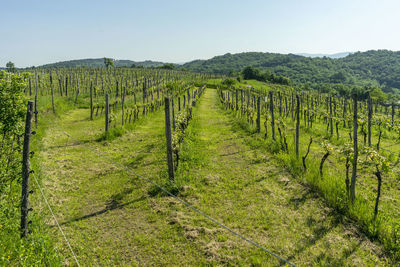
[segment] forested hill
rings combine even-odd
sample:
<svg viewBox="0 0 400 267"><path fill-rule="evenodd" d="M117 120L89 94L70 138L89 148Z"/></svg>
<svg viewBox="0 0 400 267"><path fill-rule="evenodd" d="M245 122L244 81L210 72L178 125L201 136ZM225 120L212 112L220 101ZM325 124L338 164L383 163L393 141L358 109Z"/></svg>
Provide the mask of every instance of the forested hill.
<svg viewBox="0 0 400 267"><path fill-rule="evenodd" d="M69 67L104 67L104 58L97 58L95 59L83 59L64 61L55 63L47 64L39 67L51 68L56 67L54 68ZM114 60L114 66L119 67L131 67L133 64L137 66L150 67L156 67L160 66L166 63L161 62L158 62L149 60L138 62L133 61L129 60Z"/></svg>
<svg viewBox="0 0 400 267"><path fill-rule="evenodd" d="M297 82L314 84L317 83L338 83L364 85L379 85L386 91L391 91L391 88L395 88L400 89L400 52L396 52L385 50L376 50L378 51L357 52L342 58L335 59L326 57L318 58L307 57L291 54L280 54L272 53L250 52L234 54L227 54L207 60L196 60L185 64L182 66L192 71L212 73L222 73L237 72L248 66L256 67L263 71L267 70L278 75L289 77L292 81Z"/></svg>

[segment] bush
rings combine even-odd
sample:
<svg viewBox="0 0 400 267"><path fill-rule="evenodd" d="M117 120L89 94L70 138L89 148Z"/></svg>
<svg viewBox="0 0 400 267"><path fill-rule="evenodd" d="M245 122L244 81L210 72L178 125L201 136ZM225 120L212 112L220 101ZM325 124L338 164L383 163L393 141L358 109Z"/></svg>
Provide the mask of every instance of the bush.
<svg viewBox="0 0 400 267"><path fill-rule="evenodd" d="M23 126L24 116L26 108L25 107L23 91L26 86L23 76L9 73L2 71L0 74L0 134L2 138L0 142L0 193L2 192L5 186L15 180L20 172L20 167L21 155L18 153L21 148L20 143L20 138L23 132Z"/></svg>
<svg viewBox="0 0 400 267"><path fill-rule="evenodd" d="M223 82L222 80L222 84L228 86L226 87L234 86L232 85L236 84L236 80L232 78L229 78L225 79Z"/></svg>

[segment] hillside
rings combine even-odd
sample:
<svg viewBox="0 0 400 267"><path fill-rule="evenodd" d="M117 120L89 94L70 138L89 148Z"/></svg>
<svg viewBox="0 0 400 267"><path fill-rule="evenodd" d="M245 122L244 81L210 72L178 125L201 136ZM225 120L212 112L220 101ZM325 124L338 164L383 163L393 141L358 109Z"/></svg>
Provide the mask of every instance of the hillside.
<svg viewBox="0 0 400 267"><path fill-rule="evenodd" d="M317 57L321 57L338 58L342 58L347 56L352 53L348 52L340 52L342 53L328 54L323 54L305 53L299 53L295 54L298 55L306 57L313 57L311 58Z"/></svg>
<svg viewBox="0 0 400 267"><path fill-rule="evenodd" d="M357 52L342 58L335 59L326 57L316 58L307 57L291 54L285 54L254 52L250 52L234 54L228 54L214 57L208 60L197 60L184 64L183 67L196 72L216 73L225 74L241 71L244 67L249 66L257 67L263 70L267 69L275 74L289 77L293 82L314 84L327 83L338 83L364 85L371 85L382 86L386 92L392 92L393 88L400 89L400 79L397 74L400 70L400 52L396 52L385 50L376 50L378 51Z"/></svg>
<svg viewBox="0 0 400 267"><path fill-rule="evenodd" d="M104 65L104 59L102 58L98 58L94 59L83 59L64 61L58 62L56 63L46 64L39 67L51 68L74 67L103 67ZM131 67L133 63L137 66L150 67L155 67L160 66L164 64L163 62L158 62L149 60L136 62L137 61L127 60L114 60L114 65L117 67Z"/></svg>

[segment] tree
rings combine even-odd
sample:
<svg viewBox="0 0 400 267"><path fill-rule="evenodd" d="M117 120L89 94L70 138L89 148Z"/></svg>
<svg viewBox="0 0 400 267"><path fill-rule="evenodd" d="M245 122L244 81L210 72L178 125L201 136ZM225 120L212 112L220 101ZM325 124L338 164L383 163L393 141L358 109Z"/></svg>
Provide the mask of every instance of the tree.
<svg viewBox="0 0 400 267"><path fill-rule="evenodd" d="M375 101L376 102L383 102L387 101L387 96L380 88L376 87L370 92L371 99Z"/></svg>
<svg viewBox="0 0 400 267"><path fill-rule="evenodd" d="M160 69L165 69L172 70L176 68L174 64L170 63L166 63L168 64L165 64L161 66L157 67Z"/></svg>
<svg viewBox="0 0 400 267"><path fill-rule="evenodd" d="M236 80L232 78L226 78L223 82L222 80L222 84L227 85L225 86L229 87L233 86L236 82Z"/></svg>
<svg viewBox="0 0 400 267"><path fill-rule="evenodd" d="M254 68L254 67L249 66L245 68L244 68L242 72L243 76L244 79L247 80L252 80L250 79L258 80L262 81L265 80L262 74L259 69Z"/></svg>
<svg viewBox="0 0 400 267"><path fill-rule="evenodd" d="M10 60L6 65L7 71L11 73L14 73L16 69L15 66L16 65L12 62Z"/></svg>
<svg viewBox="0 0 400 267"><path fill-rule="evenodd" d="M345 72L340 71L336 73L334 73L334 74L330 76L330 81L333 83L342 83L346 82L346 78L347 79L345 74L343 73Z"/></svg>
<svg viewBox="0 0 400 267"><path fill-rule="evenodd" d="M113 67L114 67L114 63L113 59L104 57L104 63L106 68Z"/></svg>

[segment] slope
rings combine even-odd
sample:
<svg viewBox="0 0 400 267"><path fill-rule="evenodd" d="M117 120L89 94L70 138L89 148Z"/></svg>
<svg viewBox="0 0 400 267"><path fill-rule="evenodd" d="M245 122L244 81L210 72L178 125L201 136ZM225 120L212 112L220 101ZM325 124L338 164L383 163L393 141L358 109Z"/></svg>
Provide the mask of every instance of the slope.
<svg viewBox="0 0 400 267"><path fill-rule="evenodd" d="M276 265L280 262L261 250L252 246L179 203L176 199L166 196L154 187L108 161L107 157L128 167L135 172L166 186L182 198L229 227L301 266L320 265L343 265L356 266L372 264L385 265L385 257L379 246L370 242L349 222L334 213L306 188L295 181L273 161L270 156L251 149L245 141L251 138L246 133L231 127L232 119L219 108L216 91L208 89L194 111L194 118L187 130L180 165L177 172L176 187L167 184L163 120L163 112L158 112L139 122L122 136L111 141L99 142L95 141L102 130L103 118L88 121L88 109L77 109L64 116L47 131L40 157L43 186L57 217L82 265L192 265ZM73 264L67 247L42 202L36 199L37 208L47 220L51 232L61 253L65 258L64 264Z"/></svg>

